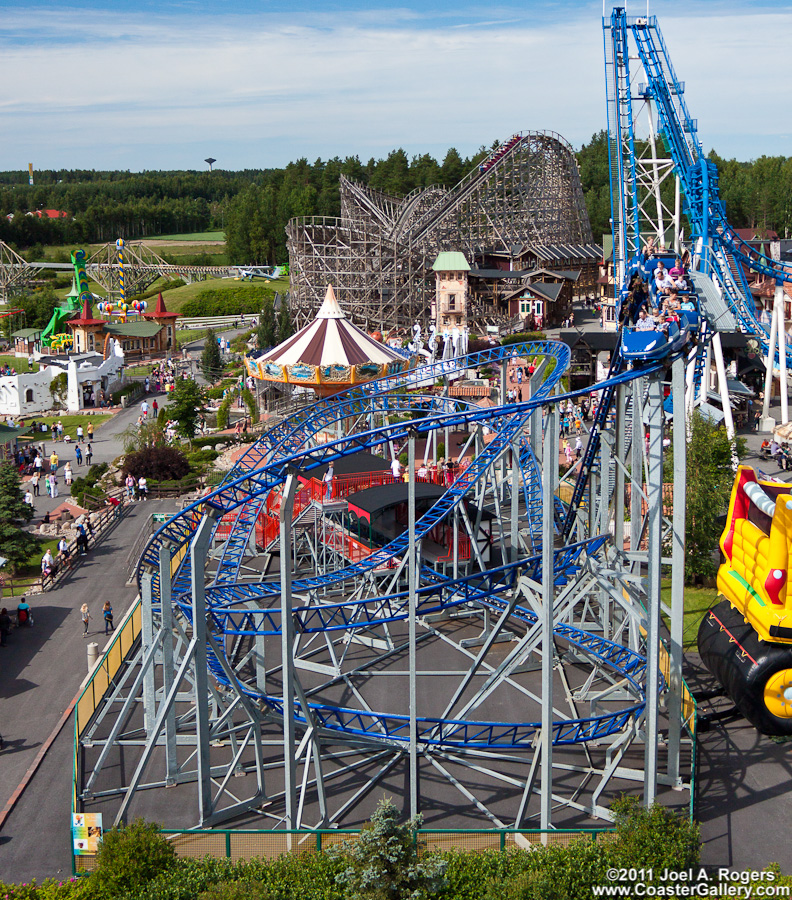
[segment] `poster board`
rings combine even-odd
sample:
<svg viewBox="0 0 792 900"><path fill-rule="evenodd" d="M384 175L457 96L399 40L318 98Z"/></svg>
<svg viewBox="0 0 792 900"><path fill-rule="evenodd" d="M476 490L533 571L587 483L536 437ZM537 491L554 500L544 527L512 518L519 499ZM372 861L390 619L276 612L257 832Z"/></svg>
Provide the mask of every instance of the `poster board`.
<svg viewBox="0 0 792 900"><path fill-rule="evenodd" d="M97 853L102 837L102 813L73 813L71 825L73 852L74 856L93 855Z"/></svg>

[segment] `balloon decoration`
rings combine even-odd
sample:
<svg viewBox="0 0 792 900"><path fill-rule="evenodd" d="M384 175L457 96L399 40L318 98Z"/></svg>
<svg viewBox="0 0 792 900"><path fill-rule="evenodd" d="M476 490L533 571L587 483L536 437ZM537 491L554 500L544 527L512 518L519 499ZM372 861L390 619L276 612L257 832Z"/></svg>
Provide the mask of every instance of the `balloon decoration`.
<svg viewBox="0 0 792 900"><path fill-rule="evenodd" d="M144 301L137 300L132 302L131 307L133 310L139 314L143 314L147 307L147 303Z"/></svg>

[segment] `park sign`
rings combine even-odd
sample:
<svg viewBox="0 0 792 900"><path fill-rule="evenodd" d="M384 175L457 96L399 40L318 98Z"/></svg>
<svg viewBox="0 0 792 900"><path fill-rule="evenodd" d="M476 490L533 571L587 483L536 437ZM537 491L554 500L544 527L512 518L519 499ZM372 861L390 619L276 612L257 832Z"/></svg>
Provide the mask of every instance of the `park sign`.
<svg viewBox="0 0 792 900"><path fill-rule="evenodd" d="M73 854L76 856L93 855L97 854L99 844L102 838L102 813L73 813L71 826L73 845Z"/></svg>

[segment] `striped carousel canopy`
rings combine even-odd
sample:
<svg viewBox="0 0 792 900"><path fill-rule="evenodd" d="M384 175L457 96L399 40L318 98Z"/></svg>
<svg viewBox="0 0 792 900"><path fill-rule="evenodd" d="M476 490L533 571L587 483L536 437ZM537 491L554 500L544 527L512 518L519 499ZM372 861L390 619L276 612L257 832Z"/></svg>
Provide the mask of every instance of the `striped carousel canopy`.
<svg viewBox="0 0 792 900"><path fill-rule="evenodd" d="M348 320L338 303L332 286L328 286L324 301L314 321L258 359L260 366L270 363L283 366L303 365L316 367L323 366L354 366L367 363L382 366L392 363L403 362L404 358L383 344L378 342Z"/></svg>

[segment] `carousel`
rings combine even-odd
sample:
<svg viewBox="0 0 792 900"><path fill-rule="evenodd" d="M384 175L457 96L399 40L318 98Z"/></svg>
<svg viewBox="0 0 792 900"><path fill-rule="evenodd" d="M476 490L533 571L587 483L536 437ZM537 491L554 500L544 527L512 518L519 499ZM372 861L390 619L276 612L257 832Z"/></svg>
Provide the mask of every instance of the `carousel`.
<svg viewBox="0 0 792 900"><path fill-rule="evenodd" d="M404 371L410 364L409 358L402 353L379 342L351 322L340 308L332 286L328 286L324 301L314 321L274 348L264 352L257 351L244 358L248 374L259 380L311 388L322 398L355 385Z"/></svg>

